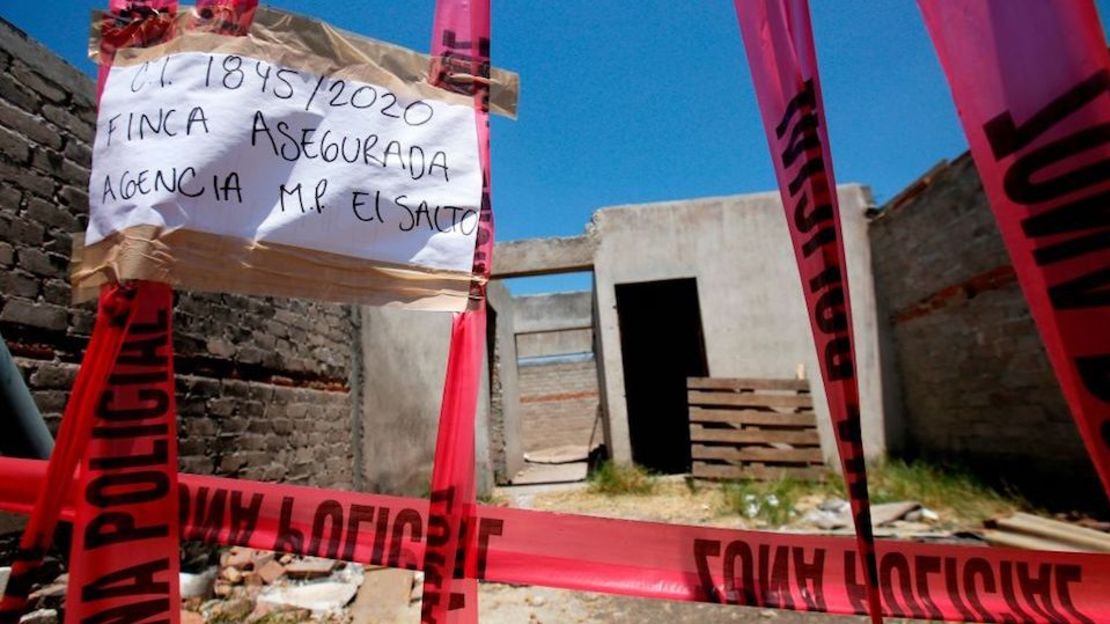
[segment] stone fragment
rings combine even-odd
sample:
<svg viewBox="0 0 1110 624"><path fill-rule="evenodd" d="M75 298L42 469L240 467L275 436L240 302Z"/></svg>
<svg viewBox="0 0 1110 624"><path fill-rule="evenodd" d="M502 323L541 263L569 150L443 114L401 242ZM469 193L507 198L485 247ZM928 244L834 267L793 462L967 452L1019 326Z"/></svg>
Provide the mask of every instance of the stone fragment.
<svg viewBox="0 0 1110 624"><path fill-rule="evenodd" d="M336 562L332 560L316 558L307 558L302 560L293 562L289 564L285 567L285 575L291 578L306 579L319 578L330 575L336 566Z"/></svg>

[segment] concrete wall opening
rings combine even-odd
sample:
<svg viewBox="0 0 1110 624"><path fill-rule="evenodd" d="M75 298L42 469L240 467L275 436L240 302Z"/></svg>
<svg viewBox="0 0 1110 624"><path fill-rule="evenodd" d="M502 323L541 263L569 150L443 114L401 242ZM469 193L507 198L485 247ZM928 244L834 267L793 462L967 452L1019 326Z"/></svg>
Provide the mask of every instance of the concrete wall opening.
<svg viewBox="0 0 1110 624"><path fill-rule="evenodd" d="M494 442L494 454L501 452L501 471L496 475L501 483L526 484L579 481L586 478L588 456L592 448L602 444L598 371L595 360L594 301L591 272L566 272L556 275L534 276L493 281L491 291L499 294L496 302L491 294L491 307L501 306L492 322L498 335L495 346L497 377L491 376L491 438ZM586 286L585 290L565 291L566 286ZM556 287L560 292L543 291Z"/></svg>
<svg viewBox="0 0 1110 624"><path fill-rule="evenodd" d="M595 433L599 398L596 364L593 350L592 291L577 291L513 297L521 408L523 449L529 455L548 449L560 447L575 447L584 460L592 444L601 442L601 436Z"/></svg>
<svg viewBox="0 0 1110 624"><path fill-rule="evenodd" d="M630 440L633 461L655 472L675 474L689 472L691 466L690 441L686 387L687 376L708 376L708 369L696 280L689 278L615 285Z"/></svg>

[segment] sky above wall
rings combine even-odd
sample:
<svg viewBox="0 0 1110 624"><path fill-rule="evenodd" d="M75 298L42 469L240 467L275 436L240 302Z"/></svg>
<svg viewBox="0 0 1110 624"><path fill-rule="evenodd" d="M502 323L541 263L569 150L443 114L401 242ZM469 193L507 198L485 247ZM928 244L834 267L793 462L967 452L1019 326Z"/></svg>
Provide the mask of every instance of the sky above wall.
<svg viewBox="0 0 1110 624"><path fill-rule="evenodd" d="M493 1L493 57L495 65L521 73L519 121L495 117L492 123L494 207L498 240L579 235L595 210L609 206L774 190L775 181L731 1L617 0ZM911 0L810 0L837 180L869 184L880 206L940 160L954 158L968 149L944 78L916 6ZM310 15L352 31L426 52L429 46L434 0L272 0L269 5ZM70 0L43 11L44 3L27 0L4 0L0 15L90 75L95 69L86 56L89 10L106 6L106 0ZM510 281L515 294L589 288L588 273ZM1097 0L1105 29L1110 0Z"/></svg>

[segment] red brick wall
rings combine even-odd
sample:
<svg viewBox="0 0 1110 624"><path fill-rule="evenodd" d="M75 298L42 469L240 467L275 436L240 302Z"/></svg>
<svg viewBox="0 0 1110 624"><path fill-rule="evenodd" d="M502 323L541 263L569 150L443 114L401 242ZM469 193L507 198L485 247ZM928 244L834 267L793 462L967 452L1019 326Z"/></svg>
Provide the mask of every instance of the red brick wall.
<svg viewBox="0 0 1110 624"><path fill-rule="evenodd" d="M596 366L594 359L588 361L521 365L519 369L519 382L522 412L523 448L525 452L558 446L574 444L586 446L589 442L599 403ZM595 444L601 441L600 430L595 436Z"/></svg>

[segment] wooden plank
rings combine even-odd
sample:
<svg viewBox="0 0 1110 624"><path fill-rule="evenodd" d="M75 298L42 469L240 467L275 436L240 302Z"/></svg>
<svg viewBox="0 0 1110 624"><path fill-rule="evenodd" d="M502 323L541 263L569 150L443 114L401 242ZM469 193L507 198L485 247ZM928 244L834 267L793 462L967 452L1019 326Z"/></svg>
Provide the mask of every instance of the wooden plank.
<svg viewBox="0 0 1110 624"><path fill-rule="evenodd" d="M705 460L741 461L764 462L797 463L810 463L819 464L823 462L823 456L820 448L779 449L775 448L742 447L722 446L708 446L695 443L692 447L692 455L694 459Z"/></svg>
<svg viewBox="0 0 1110 624"><path fill-rule="evenodd" d="M691 377L687 380L689 389L725 390L766 390L809 391L809 384L808 380L786 379L723 378L713 378Z"/></svg>
<svg viewBox="0 0 1110 624"><path fill-rule="evenodd" d="M754 406L800 408L812 408L812 399L810 395L772 395L745 393L712 392L692 390L688 392L688 404L693 405L724 406Z"/></svg>
<svg viewBox="0 0 1110 624"><path fill-rule="evenodd" d="M691 422L703 422L724 423L740 425L757 425L787 427L816 427L816 417L814 412L788 413L764 412L749 410L715 409L705 409L692 406L689 411L689 418Z"/></svg>
<svg viewBox="0 0 1110 624"><path fill-rule="evenodd" d="M819 438L817 430L793 431L771 430L762 430L708 429L696 424L691 426L691 441L696 442L752 443L758 444L781 443L815 446L819 444Z"/></svg>
<svg viewBox="0 0 1110 624"><path fill-rule="evenodd" d="M824 479L827 469L823 467L808 467L804 468L792 467L761 466L757 467L745 467L695 462L693 466L693 476L697 478L718 479L734 479L776 480L787 477L804 480L820 481Z"/></svg>

